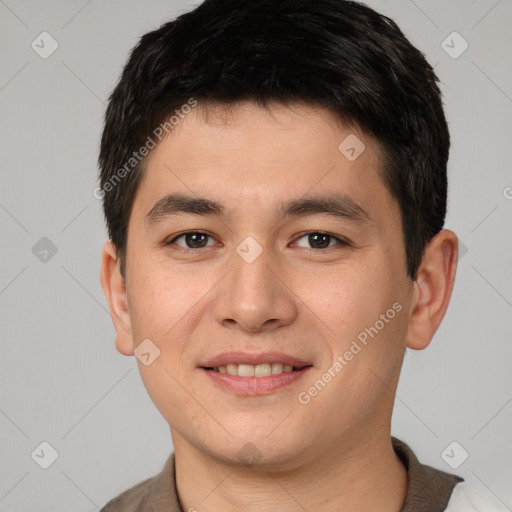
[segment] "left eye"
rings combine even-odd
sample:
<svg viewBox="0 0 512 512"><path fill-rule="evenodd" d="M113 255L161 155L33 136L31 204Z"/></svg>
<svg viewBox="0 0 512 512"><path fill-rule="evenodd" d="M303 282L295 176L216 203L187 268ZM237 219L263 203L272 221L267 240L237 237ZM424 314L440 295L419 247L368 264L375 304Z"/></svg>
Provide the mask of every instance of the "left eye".
<svg viewBox="0 0 512 512"><path fill-rule="evenodd" d="M184 248L193 249L206 247L205 242L210 235L200 232L187 232L182 234L167 242L166 245L170 245L180 239L184 239L185 243L186 244ZM184 247L178 243L180 247Z"/></svg>
<svg viewBox="0 0 512 512"><path fill-rule="evenodd" d="M311 244L313 249L320 249L329 248L335 245L348 245L347 242L333 235L327 233L321 232L313 232L305 234L296 240L300 240L307 237L307 243ZM330 243L337 242L333 244Z"/></svg>

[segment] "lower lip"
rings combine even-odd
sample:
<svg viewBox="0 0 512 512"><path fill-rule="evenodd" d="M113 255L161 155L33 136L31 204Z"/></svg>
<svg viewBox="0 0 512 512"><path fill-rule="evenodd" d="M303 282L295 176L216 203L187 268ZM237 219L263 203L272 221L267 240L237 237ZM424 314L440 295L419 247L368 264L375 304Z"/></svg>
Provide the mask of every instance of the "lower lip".
<svg viewBox="0 0 512 512"><path fill-rule="evenodd" d="M242 377L225 374L212 370L200 369L218 385L223 388L231 391L240 396L250 396L267 395L279 389L292 384L301 379L307 373L311 366L292 372L287 372L266 377Z"/></svg>

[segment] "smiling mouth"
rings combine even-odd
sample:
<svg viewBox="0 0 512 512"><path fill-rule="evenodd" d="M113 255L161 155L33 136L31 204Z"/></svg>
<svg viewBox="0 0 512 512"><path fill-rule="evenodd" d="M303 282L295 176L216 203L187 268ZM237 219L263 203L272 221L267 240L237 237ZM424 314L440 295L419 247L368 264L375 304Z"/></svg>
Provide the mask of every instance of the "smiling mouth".
<svg viewBox="0 0 512 512"><path fill-rule="evenodd" d="M279 375L285 373L290 373L302 370L313 365L295 366L279 363L263 363L258 365L244 364L229 364L225 366L211 367L202 367L206 370L212 371L233 376L246 377L270 377L274 375Z"/></svg>

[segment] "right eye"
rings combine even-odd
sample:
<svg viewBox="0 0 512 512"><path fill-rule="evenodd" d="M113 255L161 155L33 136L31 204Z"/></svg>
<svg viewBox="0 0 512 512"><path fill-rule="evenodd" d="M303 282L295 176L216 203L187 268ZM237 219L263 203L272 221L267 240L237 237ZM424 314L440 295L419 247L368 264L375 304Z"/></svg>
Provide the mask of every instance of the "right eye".
<svg viewBox="0 0 512 512"><path fill-rule="evenodd" d="M209 246L204 244L208 237L213 238L208 234L203 232L197 231L191 231L182 233L175 237L165 243L166 247L176 243L177 246L190 250L199 249ZM185 245L178 244L177 241L183 239Z"/></svg>

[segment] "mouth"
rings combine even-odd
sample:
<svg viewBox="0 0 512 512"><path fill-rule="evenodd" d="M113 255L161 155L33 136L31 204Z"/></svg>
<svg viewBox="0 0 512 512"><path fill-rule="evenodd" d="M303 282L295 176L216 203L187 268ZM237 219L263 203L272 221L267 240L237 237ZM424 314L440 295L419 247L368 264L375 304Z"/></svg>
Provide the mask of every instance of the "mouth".
<svg viewBox="0 0 512 512"><path fill-rule="evenodd" d="M221 374L225 374L233 376L246 377L255 377L257 378L270 377L274 375L280 375L284 373L288 373L300 371L313 365L295 366L278 362L273 362L271 363L264 363L255 365L249 364L239 364L233 363L225 365L220 365L216 367L202 367L204 370L217 372Z"/></svg>
<svg viewBox="0 0 512 512"><path fill-rule="evenodd" d="M203 372L218 389L231 392L238 396L249 396L268 395L299 380L312 368L313 364L285 354L273 353L258 354L234 353L220 354L199 367Z"/></svg>

